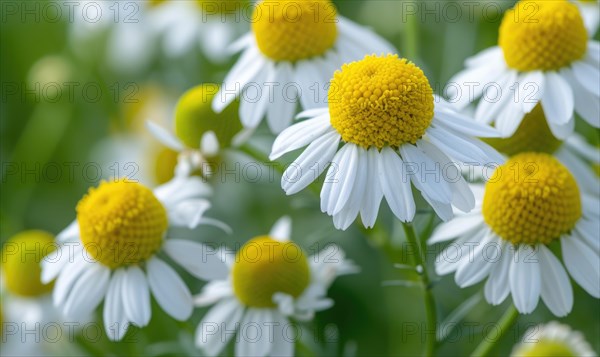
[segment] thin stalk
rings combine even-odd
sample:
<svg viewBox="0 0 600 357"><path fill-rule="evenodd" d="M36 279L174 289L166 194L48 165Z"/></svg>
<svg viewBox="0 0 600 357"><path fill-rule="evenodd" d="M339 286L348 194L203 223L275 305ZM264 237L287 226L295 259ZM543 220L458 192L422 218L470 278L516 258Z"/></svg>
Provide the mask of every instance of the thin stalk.
<svg viewBox="0 0 600 357"><path fill-rule="evenodd" d="M403 227L409 244L411 245L411 248L415 254L415 263L424 288L426 319L427 324L426 327L427 331L436 331L437 325L437 317L435 301L431 290L431 286L429 278L428 271L420 243L414 228L412 224L408 223L403 223ZM436 333L426 334L425 356L429 357L434 355L436 344Z"/></svg>
<svg viewBox="0 0 600 357"><path fill-rule="evenodd" d="M474 357L482 357L489 356L491 352L494 348L501 338L507 331L515 322L519 314L517 310L513 304L511 304L507 311L503 315L498 323L499 331L498 333L494 328L494 332L490 331L481 342L474 351L471 356Z"/></svg>

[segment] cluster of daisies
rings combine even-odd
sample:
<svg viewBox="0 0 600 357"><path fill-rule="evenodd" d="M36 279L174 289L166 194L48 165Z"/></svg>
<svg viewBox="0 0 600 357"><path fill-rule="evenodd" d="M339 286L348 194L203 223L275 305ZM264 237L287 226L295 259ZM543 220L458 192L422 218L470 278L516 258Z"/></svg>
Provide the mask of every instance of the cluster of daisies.
<svg viewBox="0 0 600 357"><path fill-rule="evenodd" d="M4 249L6 256L16 256L8 247L34 245L39 253L38 260L9 260L3 267L5 288L13 295L31 298L50 296L53 304L65 318L87 321L100 306L106 333L112 340L122 340L129 326L146 327L152 318L151 295L166 313L180 322L189 319L195 307L212 306L197 327L195 342L207 355L218 355L234 339L236 356L293 356L295 340L285 337L289 324L313 319L315 313L333 306L326 292L337 276L355 273L359 270L338 246L310 257L292 240L291 219L283 216L267 234L249 239L235 254L190 240L175 238L172 227L193 230L200 225L213 225L231 234L228 224L207 216L212 188L203 178L212 175L224 147L235 148L250 140L263 119L276 138L268 155L270 161L303 149L282 174L281 187L289 196L305 189L325 172L320 194L320 210L330 216L336 229L345 230L358 220L368 229L377 223L382 200L400 222L413 222L417 209L414 195L420 195L441 220L427 244L449 243L435 260L436 274L453 274L458 286L465 287L483 282L486 301L497 306L510 296L519 313L533 313L540 298L555 316L563 317L571 311L574 303L570 277L594 298L600 298L600 180L593 167L600 165L600 151L574 132L576 116L595 128L600 127L600 44L592 39L584 21L589 8L570 1L521 1L505 14L499 30L498 45L466 60L466 69L450 80L444 98L435 94L424 72L375 33L339 15L329 0L294 1L299 15L291 22L284 10L290 1L260 1L255 4L251 32L234 42L227 51L242 53L220 86L205 83L183 94L176 107L173 132L150 120L146 126L169 151L163 161L169 171L169 181L153 189L128 178L115 178L90 189L76 206L76 220L55 238L35 230L16 235ZM553 322L540 329L535 344L524 342L513 350L515 356L561 351L566 355L593 355L593 351L580 335ZM164 36L165 44L177 47L197 33L180 23ZM200 292L192 292L172 264L206 283ZM258 326L256 336L238 338L230 331L244 331L247 326ZM462 175L461 164L480 166L479 175ZM533 4L537 21L527 21Z"/></svg>

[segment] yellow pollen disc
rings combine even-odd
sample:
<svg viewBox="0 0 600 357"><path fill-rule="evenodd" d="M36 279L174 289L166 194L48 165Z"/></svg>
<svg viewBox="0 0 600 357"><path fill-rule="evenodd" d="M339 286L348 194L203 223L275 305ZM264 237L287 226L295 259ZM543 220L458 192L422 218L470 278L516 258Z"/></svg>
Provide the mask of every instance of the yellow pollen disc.
<svg viewBox="0 0 600 357"><path fill-rule="evenodd" d="M293 242L282 242L275 240L268 236L259 236L246 243L238 252L236 256L236 261L232 269L232 276L234 292L240 301L248 307L272 307L276 306L272 299L274 294L278 292L284 293L294 297L299 297L309 284L310 274L308 262L301 248Z"/></svg>
<svg viewBox="0 0 600 357"><path fill-rule="evenodd" d="M293 62L315 56L322 55L334 45L337 38L336 9L330 0L285 0L277 1L263 0L258 3L254 10L252 20L252 28L258 47L264 55L275 61L288 61Z"/></svg>
<svg viewBox="0 0 600 357"><path fill-rule="evenodd" d="M509 67L522 71L528 71L539 70L548 71L560 69L583 57L586 52L588 37L579 9L572 2L564 0L539 1L521 0L514 7L505 13L499 31L499 45L503 51L506 62Z"/></svg>
<svg viewBox="0 0 600 357"><path fill-rule="evenodd" d="M571 230L579 219L582 213L580 193L576 182L572 174L559 162L552 156L542 153L521 153L511 158L503 165L498 167L486 185L482 211L484 219L494 232L502 238L515 244L548 244Z"/></svg>
<svg viewBox="0 0 600 357"><path fill-rule="evenodd" d="M154 177L157 183L162 184L167 182L174 177L174 171L178 161L178 152L175 151L169 148L162 148L156 155L154 158Z"/></svg>
<svg viewBox="0 0 600 357"><path fill-rule="evenodd" d="M175 109L175 134L189 147L195 149L199 148L201 139L204 134L209 131L213 131L216 135L221 147L226 147L230 145L232 139L242 128L241 124L238 118L238 112L239 102L235 102L230 105L222 112L218 114L213 111L211 107L212 100L219 89L219 86L215 84L202 84L191 89L184 93L180 98Z"/></svg>
<svg viewBox="0 0 600 357"><path fill-rule="evenodd" d="M366 148L374 146L380 149L387 145L397 147L406 143L414 143L421 138L432 121L434 112L434 101L432 88L421 69L404 59L400 59L395 55L380 56L370 55L360 61L344 64L340 70L336 71L332 80L328 95L331 124L340 134L345 142L351 142Z"/></svg>
<svg viewBox="0 0 600 357"><path fill-rule="evenodd" d="M538 104L530 113L526 115L515 133L509 138L484 138L483 140L501 152L509 156L513 156L519 153L526 152L540 152L552 154L561 146L562 142L554 137L547 123L542 107Z"/></svg>
<svg viewBox="0 0 600 357"><path fill-rule="evenodd" d="M4 245L2 251L2 269L6 287L8 291L19 296L30 297L40 296L51 291L54 283L46 284L42 284L41 280L41 263L45 256L53 252L56 248L53 236L47 232L36 230L24 231L10 238Z"/></svg>
<svg viewBox="0 0 600 357"><path fill-rule="evenodd" d="M80 229L80 237L84 247L90 256L108 267L113 268L139 263L151 257L160 247L168 225L166 210L154 195L152 191L141 184L123 179L117 181L103 182L96 188L91 188L88 193L80 201L77 206L77 218Z"/></svg>
<svg viewBox="0 0 600 357"><path fill-rule="evenodd" d="M527 349L527 346L519 349L519 356L524 357L574 357L578 355L573 351L571 347L559 341L553 341L540 339L538 342L532 344L530 343L524 345L530 345Z"/></svg>

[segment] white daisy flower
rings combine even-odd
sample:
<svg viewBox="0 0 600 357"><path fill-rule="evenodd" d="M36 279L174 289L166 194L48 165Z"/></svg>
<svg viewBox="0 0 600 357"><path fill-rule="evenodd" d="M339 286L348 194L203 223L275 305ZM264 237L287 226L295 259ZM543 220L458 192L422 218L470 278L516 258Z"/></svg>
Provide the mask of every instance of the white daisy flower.
<svg viewBox="0 0 600 357"><path fill-rule="evenodd" d="M154 57L159 51L171 57L180 57L199 48L208 59L214 62L223 62L230 54L227 50L227 46L247 30L247 24L239 19L245 6L250 6L248 1L208 1L166 0L119 2L93 1L85 0L76 5L70 33L70 38L74 51L83 57L90 56L88 44L97 42L104 33L109 33L106 45L106 61L115 69L123 72L144 70L150 66Z"/></svg>
<svg viewBox="0 0 600 357"><path fill-rule="evenodd" d="M597 0L574 0L574 3L578 6L580 11L583 18L584 23L588 32L591 38L597 32L600 22L600 10L599 5Z"/></svg>
<svg viewBox="0 0 600 357"><path fill-rule="evenodd" d="M199 243L169 237L168 228L174 226L184 226L191 229L201 224L209 224L228 229L223 223L203 216L211 204L202 197L211 191L199 178L179 178L157 188L153 191L138 183L125 179L103 182L96 188L92 188L77 205L77 219L57 237L61 245L58 249L58 254L51 255L42 262L42 282L46 283L56 278L53 294L54 305L62 310L65 316L78 320L85 318L104 300L103 315L106 332L111 340L121 340L130 324L142 327L147 325L151 319L150 297L151 293L164 311L174 318L182 321L188 319L192 312L192 297L183 280L157 253L163 252L196 277L202 279L211 279L227 275L216 259L199 261L197 257L206 252L209 248Z"/></svg>
<svg viewBox="0 0 600 357"><path fill-rule="evenodd" d="M290 240L291 222L289 218L284 217L277 222L268 235L254 238L241 247L234 258L225 256L223 266L229 268L229 276L225 279L216 279L208 283L195 299L196 306L206 306L215 304L204 317L197 328L196 343L208 356L217 356L237 332L235 351L235 356L292 356L294 352L294 339L289 333L291 326L290 318L305 321L313 319L315 312L330 308L334 302L326 297L327 290L338 276L358 272L357 267L344 258L344 253L338 246L330 245L308 259L301 248Z"/></svg>
<svg viewBox="0 0 600 357"><path fill-rule="evenodd" d="M509 138L497 138L483 139L489 144L500 152L509 156L524 152L542 152L554 155L557 159L571 171L579 187L585 192L600 196L600 178L594 170L591 165L600 165L600 149L589 144L576 132L564 141L556 139L549 128L541 106L537 105L530 113L526 114L517 131ZM493 174L491 168L484 168L486 174Z"/></svg>
<svg viewBox="0 0 600 357"><path fill-rule="evenodd" d="M220 112L239 96L241 101L239 111L242 124L246 127L256 127L265 115L271 131L278 133L291 124L298 100L304 109L314 108L324 104L327 93L326 85L335 70L344 63L362 58L365 54L376 53L395 53L394 48L374 33L337 14L335 7L330 0L316 0L306 1L284 0L282 1L259 1L254 9L252 20L252 31L231 46L236 51L242 51L241 57L225 78L224 83L218 95L214 98L213 107L216 112ZM292 16L291 8L296 9Z"/></svg>
<svg viewBox="0 0 600 357"><path fill-rule="evenodd" d="M46 255L57 249L52 234L38 230L28 230L19 233L9 239L3 246L2 251L1 288L2 294L0 310L1 354L8 356L30 356L51 355L58 348L64 348L66 339L52 340L46 339L42 334L43 329L61 334L67 332L62 330L60 312L53 307L51 297L52 283L45 284L40 281L41 270L40 263Z"/></svg>
<svg viewBox="0 0 600 357"><path fill-rule="evenodd" d="M188 176L195 172L199 172L206 177L210 176L215 167L222 146L239 146L252 135L253 129L242 129L237 116L237 105L233 105L217 115L211 108L210 104L219 87L214 84L203 84L189 90L183 94L176 106L174 118L175 135L151 121L147 121L147 126L150 131L159 141L173 152L177 157L175 169L175 176Z"/></svg>
<svg viewBox="0 0 600 357"><path fill-rule="evenodd" d="M525 332L523 340L512 349L511 357L560 356L587 357L593 357L598 355L594 351L581 332L572 330L568 325L561 324L555 321L552 321L548 323L535 326L530 328Z"/></svg>
<svg viewBox="0 0 600 357"><path fill-rule="evenodd" d="M600 221L600 209L597 196L582 192L571 172L552 156L542 153L521 153L511 158L503 165L497 168L493 176L485 185L485 190L478 186L476 209L438 227L429 240L429 244L458 239L442 251L436 260L436 272L440 275L455 273L455 281L461 287L471 286L487 278L484 291L486 300L493 305L499 305L510 293L518 312L529 313L535 310L540 297L555 316L565 316L571 311L573 304L573 291L567 272L583 289L596 298L600 298L600 234L597 228ZM560 244L566 270L550 248Z"/></svg>
<svg viewBox="0 0 600 357"><path fill-rule="evenodd" d="M499 45L485 50L464 62L467 68L450 80L446 92L460 110L481 96L475 114L475 120L488 123L493 121L497 129L505 136L510 136L515 132L525 115L530 112L540 103L552 132L557 138L564 139L574 131L574 111L594 127L600 127L600 44L588 37L580 11L572 2L562 0L548 1L522 0L505 13L500 29Z"/></svg>
<svg viewBox="0 0 600 357"><path fill-rule="evenodd" d="M244 21L240 21L241 16L252 3L247 0L236 0L214 1L197 0L193 1L185 0L159 0L149 2L154 4L153 12L150 23L160 35L161 45L165 52L172 56L180 56L199 46L204 54L213 62L222 62L228 58L230 54L226 48L247 30L247 25Z"/></svg>
<svg viewBox="0 0 600 357"><path fill-rule="evenodd" d="M360 213L364 225L371 228L376 220L381 200L385 197L393 213L403 222L412 221L416 210L410 182L419 190L443 220L452 218L452 203L467 213L475 204L472 193L451 158L461 161L483 164L503 161L502 156L489 146L470 136L491 137L498 135L494 129L474 121L456 112L443 99L434 97L430 84L421 70L413 64L394 55L380 56L366 56L363 60L344 65L333 77L329 94L329 107L305 111L297 117L310 119L294 125L282 132L274 142L270 158L274 160L286 153L309 145L282 175L282 187L289 196L305 188L321 174L331 162L321 193L321 210L333 217L334 225L339 229L346 229Z"/></svg>

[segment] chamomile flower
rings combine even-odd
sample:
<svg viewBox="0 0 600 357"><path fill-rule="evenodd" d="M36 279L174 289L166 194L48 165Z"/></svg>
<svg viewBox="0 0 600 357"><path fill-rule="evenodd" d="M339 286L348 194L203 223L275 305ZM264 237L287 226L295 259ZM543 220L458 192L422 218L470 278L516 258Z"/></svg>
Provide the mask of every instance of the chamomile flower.
<svg viewBox="0 0 600 357"><path fill-rule="evenodd" d="M481 96L474 116L478 121L495 123L495 127L505 136L511 136L516 130L524 117L540 103L553 135L563 140L574 131L574 111L594 127L600 127L600 54L600 43L589 38L579 9L574 3L564 0L542 1L521 0L513 8L506 12L500 27L499 44L482 52L466 61L466 69L451 79L446 91L460 110Z"/></svg>
<svg viewBox="0 0 600 357"><path fill-rule="evenodd" d="M151 318L150 297L151 293L162 309L177 320L186 320L192 314L192 297L186 285L172 267L156 255L162 251L197 278L210 279L224 272L213 258L201 261L196 258L206 251L206 247L198 243L169 237L168 227L179 226L194 228L200 224L211 224L227 229L222 222L204 217L204 213L210 206L210 202L199 197L206 195L209 189L199 178L179 178L152 190L138 183L125 179L103 182L96 188L90 189L77 205L77 219L56 238L62 243L58 250L58 257L52 256L42 261L42 282L46 283L56 278L53 294L54 305L62 310L65 316L79 320L90 314L104 300L103 315L106 332L111 340L121 340L130 324L142 327L148 324Z"/></svg>
<svg viewBox="0 0 600 357"><path fill-rule="evenodd" d="M209 282L195 299L196 306L206 306L215 304L204 317L197 328L196 343L208 356L217 356L237 332L235 351L235 356L292 356L294 352L294 341L287 332L290 328L290 319L307 321L313 318L315 312L327 309L333 305L333 300L326 298L326 292L337 276L358 272L356 267L344 257L344 253L336 245L330 245L313 256L307 257L301 248L290 240L291 221L286 216L278 221L268 235L253 238L240 248L234 259L225 256L223 265L229 268L229 278Z"/></svg>
<svg viewBox="0 0 600 357"><path fill-rule="evenodd" d="M40 331L52 322L54 329L59 329L61 320L59 311L52 306L51 294L53 283L43 284L40 279L41 272L40 263L46 255L52 253L56 248L53 235L39 230L28 230L19 233L9 239L2 248L2 268L1 272L2 304L1 324L2 336L2 355L36 356L47 355L56 344L44 342L34 331Z"/></svg>
<svg viewBox="0 0 600 357"><path fill-rule="evenodd" d="M298 100L305 110L323 105L327 93L325 86L335 70L344 63L362 58L365 54L376 53L391 53L395 52L392 46L369 30L361 27L339 15L330 0L283 0L281 1L260 1L255 6L252 19L252 31L232 45L235 50L242 51L241 57L225 78L223 86L213 102L214 111L220 112L236 99L241 96L240 119L245 127L256 127L265 115L269 126L272 132L279 133L290 124L295 113Z"/></svg>
<svg viewBox="0 0 600 357"><path fill-rule="evenodd" d="M549 128L541 106L537 105L530 113L526 114L517 131L510 138L495 138L483 139L489 144L500 152L509 156L524 152L541 152L551 154L570 170L582 191L600 196L600 178L591 166L600 164L600 150L587 143L579 134L575 133L564 141L560 141L553 136Z"/></svg>
<svg viewBox="0 0 600 357"><path fill-rule="evenodd" d="M565 316L571 311L573 303L573 291L567 272L583 289L596 298L600 298L600 234L597 228L600 221L600 213L597 196L587 194L580 189L572 173L556 159L545 153L521 153L511 158L503 165L497 168L492 178L486 183L485 188L477 188L477 207L471 212L439 226L429 240L430 244L458 238L441 252L436 261L436 272L440 275L455 273L455 281L461 287L471 286L487 278L484 291L486 300L495 305L502 303L510 293L518 312L531 313L536 307L540 297L555 316ZM566 270L550 248L559 244Z"/></svg>
<svg viewBox="0 0 600 357"><path fill-rule="evenodd" d="M535 326L530 328L525 332L523 340L514 347L510 357L533 357L556 356L591 357L597 356L581 332L572 330L568 325L561 324L555 321L552 321L548 323Z"/></svg>
<svg viewBox="0 0 600 357"><path fill-rule="evenodd" d="M188 176L195 172L199 172L206 176L210 175L220 153L221 146L235 146L239 145L249 138L253 131L248 129L242 129L237 116L237 105L232 105L224 111L218 114L211 109L210 104L215 94L218 90L218 86L213 84L204 84L193 88L183 94L176 106L174 119L175 135L151 121L147 121L148 128L155 137L170 150L164 155L176 156L175 176Z"/></svg>
<svg viewBox="0 0 600 357"><path fill-rule="evenodd" d="M469 136L494 137L498 133L492 128L475 122L457 113L441 98L435 98L431 87L423 72L412 63L393 55L381 56L366 56L363 60L344 65L340 71L335 72L329 92L329 107L302 112L298 117L310 119L294 125L283 131L274 142L270 158L274 160L286 153L309 145L282 176L282 187L288 195L301 191L319 176L331 162L321 193L321 210L333 217L334 225L339 229L346 229L360 213L364 225L371 228L376 220L381 200L385 197L393 213L402 221L412 221L415 211L411 181L444 221L452 217L452 203L464 211L472 209L475 203L472 193L451 159L482 164L503 161L503 157L486 144Z"/></svg>

